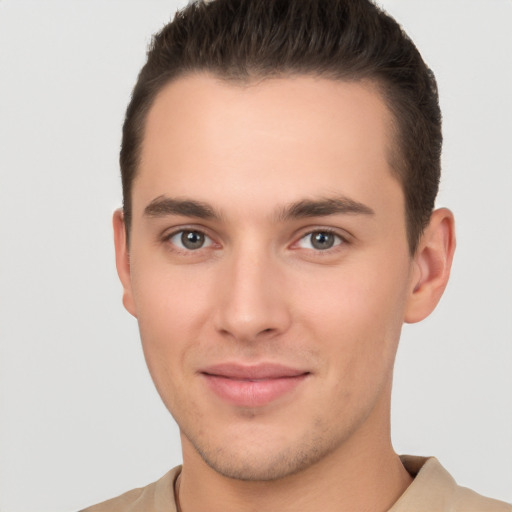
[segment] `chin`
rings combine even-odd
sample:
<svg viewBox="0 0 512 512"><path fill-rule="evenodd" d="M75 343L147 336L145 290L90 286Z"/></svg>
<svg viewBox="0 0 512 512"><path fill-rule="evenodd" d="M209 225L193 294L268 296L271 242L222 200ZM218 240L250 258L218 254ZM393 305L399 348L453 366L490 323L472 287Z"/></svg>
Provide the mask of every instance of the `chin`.
<svg viewBox="0 0 512 512"><path fill-rule="evenodd" d="M312 465L322 457L317 454L313 453L296 453L288 454L284 453L269 455L271 454L260 454L259 458L245 456L233 457L226 453L219 453L219 457L209 457L205 454L200 454L207 465L220 474L228 478L245 481L273 481L285 478L301 471Z"/></svg>
<svg viewBox="0 0 512 512"><path fill-rule="evenodd" d="M300 440L286 444L283 440L275 443L262 443L255 440L249 444L247 438L241 443L232 442L226 443L221 446L205 446L186 436L195 451L209 467L221 475L228 478L245 481L272 481L279 480L300 472L312 466L333 450L333 443L327 439L309 436Z"/></svg>

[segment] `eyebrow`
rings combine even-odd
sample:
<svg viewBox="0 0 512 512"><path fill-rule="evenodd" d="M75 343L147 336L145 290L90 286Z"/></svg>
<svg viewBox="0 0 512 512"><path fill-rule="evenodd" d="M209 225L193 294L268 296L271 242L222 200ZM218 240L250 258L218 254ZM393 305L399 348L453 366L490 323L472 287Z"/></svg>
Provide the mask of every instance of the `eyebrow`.
<svg viewBox="0 0 512 512"><path fill-rule="evenodd" d="M143 215L155 218L173 215L180 215L188 217L194 217L202 219L220 219L221 215L216 210L206 203L189 199L176 199L163 196L159 196L150 202L146 207Z"/></svg>
<svg viewBox="0 0 512 512"><path fill-rule="evenodd" d="M314 217L319 217L340 214L355 214L374 215L374 209L344 196L338 196L333 198L307 199L292 203L279 210L276 216L277 221ZM180 199L160 196L149 202L144 211L145 216L156 218L172 215L178 215L203 219L220 220L222 215L207 203L191 199Z"/></svg>
<svg viewBox="0 0 512 512"><path fill-rule="evenodd" d="M333 198L323 198L316 200L305 199L291 204L282 209L278 214L277 218L282 221L284 220L326 216L340 214L352 214L375 215L374 210L368 206L344 196L338 196Z"/></svg>

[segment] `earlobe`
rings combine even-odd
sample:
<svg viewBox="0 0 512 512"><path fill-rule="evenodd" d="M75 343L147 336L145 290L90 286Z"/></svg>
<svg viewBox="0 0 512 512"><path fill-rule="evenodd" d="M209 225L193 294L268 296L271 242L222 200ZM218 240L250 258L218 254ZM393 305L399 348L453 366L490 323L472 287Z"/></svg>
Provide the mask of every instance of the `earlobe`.
<svg viewBox="0 0 512 512"><path fill-rule="evenodd" d="M124 215L122 209L117 209L113 215L113 226L117 272L123 287L123 305L129 313L136 317L136 310L134 302L131 283L130 262L130 256L127 241L124 219Z"/></svg>
<svg viewBox="0 0 512 512"><path fill-rule="evenodd" d="M412 276L411 289L405 313L404 322L413 323L423 320L434 310L446 287L450 273L455 247L455 234L453 214L446 207L433 211L430 221L421 238L414 259L414 270Z"/></svg>

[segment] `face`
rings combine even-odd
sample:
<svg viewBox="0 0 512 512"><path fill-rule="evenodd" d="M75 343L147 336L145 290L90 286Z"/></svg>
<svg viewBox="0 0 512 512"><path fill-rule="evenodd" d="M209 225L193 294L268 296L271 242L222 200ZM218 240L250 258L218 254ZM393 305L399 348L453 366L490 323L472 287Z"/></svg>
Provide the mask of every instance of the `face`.
<svg viewBox="0 0 512 512"><path fill-rule="evenodd" d="M133 218L129 256L123 252L122 225L118 222L118 263L125 288L125 306L138 320L146 360L159 393L181 429L185 461L199 458L222 475L249 480L269 480L295 473L360 443L377 443L387 429L392 368L400 332L416 275L407 244L403 193L389 166L391 117L379 94L369 85L308 77L269 79L248 86L227 83L205 74L178 78L160 93L148 115L140 168L133 186Z"/></svg>

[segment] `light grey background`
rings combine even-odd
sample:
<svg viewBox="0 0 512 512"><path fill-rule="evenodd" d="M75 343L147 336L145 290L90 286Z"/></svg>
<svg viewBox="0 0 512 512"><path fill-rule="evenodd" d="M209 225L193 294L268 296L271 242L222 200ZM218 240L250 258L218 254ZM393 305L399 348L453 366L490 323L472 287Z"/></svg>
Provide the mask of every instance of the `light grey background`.
<svg viewBox="0 0 512 512"><path fill-rule="evenodd" d="M155 392L144 363L135 321L121 308L121 289L115 272L110 217L121 201L117 159L123 113L151 35L167 21L178 3L169 1L32 1L0 0L0 512L70 512L156 479L181 460L177 429ZM397 452L436 455L460 483L483 493L512 502L512 171L512 36L512 3L508 0L385 0L382 4L403 24L438 77L444 118L444 177L438 204L451 207L457 218L458 246L451 283L437 311L424 323L405 327L397 362L393 408L393 438Z"/></svg>

